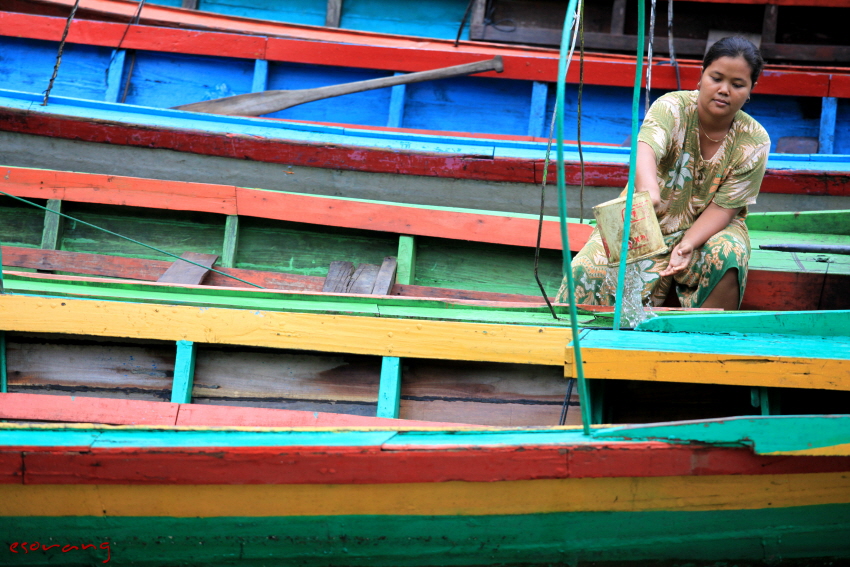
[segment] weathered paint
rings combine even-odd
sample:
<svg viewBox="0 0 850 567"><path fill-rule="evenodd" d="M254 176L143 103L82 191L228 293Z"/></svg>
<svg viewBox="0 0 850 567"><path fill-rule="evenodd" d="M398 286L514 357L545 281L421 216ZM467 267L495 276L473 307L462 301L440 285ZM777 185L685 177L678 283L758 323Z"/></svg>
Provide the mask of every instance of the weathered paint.
<svg viewBox="0 0 850 567"><path fill-rule="evenodd" d="M674 318L652 318L641 322L636 329L642 331L697 333L712 329L719 334L774 334L845 337L850 335L850 311L825 311L820 312L747 313L725 314L716 314L712 316L694 315L685 315Z"/></svg>
<svg viewBox="0 0 850 567"><path fill-rule="evenodd" d="M397 357L383 357L381 369L380 387L378 395L378 400L377 417L388 418L398 418L399 414L399 405L401 394L402 370L401 359Z"/></svg>
<svg viewBox="0 0 850 567"><path fill-rule="evenodd" d="M702 420L685 423L672 423L623 426L596 431L594 436L600 439L657 440L684 442L698 440L710 443L732 443L744 440L759 454L791 454L813 450L821 451L822 455L843 455L848 441L848 432L841 428L846 416L810 416L735 417L713 420ZM831 448L837 448L837 452L830 453Z"/></svg>
<svg viewBox="0 0 850 567"><path fill-rule="evenodd" d="M192 393L194 382L194 378L196 355L197 350L195 345L192 341L180 340L176 342L176 360L175 360L171 402L179 404L182 403L186 404L191 403Z"/></svg>
<svg viewBox="0 0 850 567"><path fill-rule="evenodd" d="M294 562L315 567L332 562L362 566L528 564L530 560L544 564L607 561L626 566L632 561L671 562L694 556L715 562L733 562L739 565L763 565L767 554L784 558L845 558L849 555L845 537L850 514L844 504L772 509L700 512L556 513L549 514L433 517L409 515L390 516L230 517L214 518L6 517L0 525L11 541L79 543L94 543L96 547L83 552L56 553L56 549L16 556L3 549L3 560L13 564L33 564L33 560L51 564L80 564L81 557L93 564L101 564L111 553L112 563L163 565L210 565L229 561L252 565Z"/></svg>
<svg viewBox="0 0 850 567"><path fill-rule="evenodd" d="M0 485L4 515L15 517L37 516L184 517L280 517L355 515L473 516L578 512L610 512L752 510L837 504L850 505L850 477L846 472L786 475L595 478L489 482L457 482L390 484L324 484L196 485L191 490L171 485L75 485L53 484L38 485L10 484Z"/></svg>

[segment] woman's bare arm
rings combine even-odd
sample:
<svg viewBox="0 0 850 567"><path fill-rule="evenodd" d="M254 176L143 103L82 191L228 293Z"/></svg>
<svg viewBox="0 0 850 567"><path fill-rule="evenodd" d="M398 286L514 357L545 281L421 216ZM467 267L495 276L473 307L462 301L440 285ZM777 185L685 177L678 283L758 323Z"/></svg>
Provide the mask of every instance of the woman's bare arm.
<svg viewBox="0 0 850 567"><path fill-rule="evenodd" d="M700 247L713 235L727 227L741 209L741 208L726 209L712 202L700 215L693 224L686 232L682 240L673 249L668 266L659 275L663 277L683 271L689 264L694 250Z"/></svg>
<svg viewBox="0 0 850 567"><path fill-rule="evenodd" d="M638 192L644 191L649 192L654 207L658 207L661 200L657 177L657 158L652 147L644 142L638 142L637 147L637 152L635 176L635 191Z"/></svg>

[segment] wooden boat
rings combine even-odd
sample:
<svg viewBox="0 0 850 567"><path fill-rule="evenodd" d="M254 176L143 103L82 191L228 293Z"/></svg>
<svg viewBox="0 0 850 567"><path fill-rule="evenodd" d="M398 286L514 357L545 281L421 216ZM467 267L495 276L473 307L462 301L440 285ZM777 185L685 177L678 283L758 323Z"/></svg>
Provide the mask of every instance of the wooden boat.
<svg viewBox="0 0 850 567"><path fill-rule="evenodd" d="M579 336L574 336L561 305L554 320L544 304L498 297L462 299L412 297L205 286L5 271L0 299L0 378L0 418L23 423L0 424L2 532L11 534L4 560L12 564L110 562L163 564L278 563L381 565L691 562L767 565L778 557L803 564L846 561L850 551L842 536L848 526L848 418L846 414L850 311L721 314L664 311L632 331L611 330L605 311L581 311ZM306 283L306 279L279 275L287 261L245 260L249 250L303 237L307 218L347 238L344 259L379 258L395 251L414 279L428 267L400 251L415 238L447 249L445 226L464 226L466 246L498 245L495 258L507 258L528 239L491 241L492 233L531 219L512 215L369 203L332 199L228 186L215 187L5 167L2 186L45 201L48 207L149 237L151 221L179 227L163 246L177 252L198 246L225 257L246 278L262 276L257 268L276 271L267 281ZM33 268L122 277L157 279L166 269L115 243L95 249L77 220L60 233L56 215L30 215L4 201L0 234L15 234L26 250L2 248ZM847 232L840 213L753 216L766 229L812 222L822 230L830 219ZM580 400L565 378L580 378L572 342L580 340L587 389ZM845 289L832 264L821 263L821 288ZM639 423L721 417L697 421L590 428L590 423ZM567 424L577 424L581 408L584 432L556 426L563 410ZM365 232L391 233L378 247L366 242ZM16 118L36 123L45 116L31 111ZM40 260L23 259L42 245ZM89 425L34 424L30 422L85 423Z"/></svg>
<svg viewBox="0 0 850 567"><path fill-rule="evenodd" d="M71 26L68 40L76 47L64 55L66 65L75 69L58 75L53 94L95 100L117 101L166 108L219 97L271 89L300 89L441 67L502 56L506 71L350 95L343 104L324 100L267 115L277 118L385 127L541 138L548 135L548 117L553 107L557 52L550 49L506 47L470 42L455 48L450 41L416 41L406 38L284 27L276 32L274 25L265 26L261 36L144 26L128 26L122 23L78 20ZM757 95L745 108L769 130L778 151L795 153L850 154L850 141L844 134L850 121L842 100L850 96L850 72L845 68L816 68L770 65L759 83ZM621 55L594 54L586 61L582 136L584 141L620 146L630 133L629 119L635 58ZM54 64L57 45L65 26L65 19L5 11L0 19L0 34L6 57L0 70L9 89L43 93ZM653 88L664 91L677 89L676 73L669 65L657 65L653 72ZM683 88L696 83L700 72L696 61L683 61L679 66ZM574 65L570 72L568 118L575 120L578 70ZM215 69L215 84L210 83L210 69ZM807 144L790 148L803 137ZM113 58L109 48L121 48ZM498 108L498 120L494 120L494 108Z"/></svg>
<svg viewBox="0 0 850 567"><path fill-rule="evenodd" d="M841 561L850 554L846 541L848 494L848 415L771 415L847 406L848 312L712 315L721 319L710 324L692 315L657 318L668 328L631 332L586 328L581 331L583 367L593 386L594 419L640 423L648 417L705 412L764 413L758 416L574 430L549 426L504 429L384 419L394 417L451 422L450 416L520 425L546 417L511 412L511 408L568 391L563 377L574 376L570 329L541 309L474 305L360 296L349 297L111 282L42 275L6 276L8 294L0 294L11 385L19 387L22 361L45 383L64 377L67 390L61 395L0 393L0 416L25 423L0 424L3 505L0 524L9 538L8 563L142 560L156 546L151 564L290 561L369 565L520 564L561 561L727 561L762 565L780 554L795 561ZM676 403L634 392L678 381ZM317 391L334 391L338 404L324 404L325 409L364 416L320 414ZM669 331L696 327L732 330L730 335ZM214 407L240 396L252 408ZM561 403L538 403L556 421ZM85 425L32 424L27 421L89 422ZM789 392L778 406L774 390ZM335 355L336 366L316 362ZM154 401L161 388L170 402ZM615 542L607 534L620 525ZM491 407L473 414L474 405Z"/></svg>
<svg viewBox="0 0 850 567"><path fill-rule="evenodd" d="M445 299L156 283L5 270L0 300L0 403L0 428L0 526L9 538L4 563L148 562L152 565L290 562L351 565L520 564L571 562L729 561L762 566L778 555L801 563L844 561L850 550L842 537L848 523L848 419L846 413L850 367L850 311L737 313L663 311L631 331L613 331L605 311L579 312L581 356L589 390L581 400L565 378L578 377L571 328L563 305L554 320L543 303ZM249 217L277 218L276 210L324 212L321 223L347 229L367 211L381 227L380 208L341 210L327 198L295 196L315 202L311 208L294 209L292 195L233 187L235 197L195 185L4 168L4 186L46 201L50 210L76 210L61 242L87 245L79 223L112 219L119 232L134 234L132 215L119 214L118 207L158 204L177 212L139 213L159 235L167 219L208 234L202 213L241 218L220 224L250 228ZM435 218L420 206L418 217L392 214L418 235ZM22 234L33 234L31 219L19 208L0 227L16 224ZM469 213L469 236L482 241L488 229L481 213ZM237 263L252 235L241 230L227 239ZM79 253L67 264L40 264L39 269L82 271ZM102 270L126 253L112 243L112 255L93 258ZM58 225L43 221L41 244L57 241ZM275 241L277 232L267 221L259 226L264 244ZM504 226L527 219L494 214L493 224ZM194 247L197 238L164 237ZM630 425L590 427L590 422Z"/></svg>
<svg viewBox="0 0 850 567"><path fill-rule="evenodd" d="M9 543L3 550L6 564L143 563L153 565L265 564L298 561L307 564L372 565L490 565L581 563L636 565L663 561L707 565L721 561L744 565L769 565L779 557L787 565L839 564L847 560L848 471L846 416L741 418L728 420L594 429L591 437L574 430L503 431L440 429L369 428L228 430L197 428L0 425L4 504L0 523Z"/></svg>
<svg viewBox="0 0 850 567"><path fill-rule="evenodd" d="M398 259L398 283L387 291L393 295L505 301L543 301L532 271L539 218L526 215L335 198L222 185L167 181L23 168L3 167L1 192L47 204L49 208L104 228L127 235L172 254L189 252L217 254L226 273L240 277L239 281L214 272L204 275L210 285L245 287L253 283L271 289L322 292L331 263L339 260L372 265L391 255ZM850 282L850 258L834 249L850 247L847 211L829 212L751 214L749 218L753 251L743 309L788 311L850 308L850 299L842 291ZM55 214L3 196L0 229L4 264L9 267L58 271L69 274L157 281L174 260L136 243L101 234L89 226L63 220ZM561 245L557 219L543 218L539 275L550 295L555 295L561 279ZM589 236L591 225L575 222L568 225L572 250L578 251Z"/></svg>
<svg viewBox="0 0 850 567"><path fill-rule="evenodd" d="M257 118L228 117L52 97L47 108L38 104L42 96L3 90L0 94L0 127L7 165L50 168L113 175L219 183L223 181L241 186L420 204L539 214L540 194L546 151L544 143L408 134L334 126L269 121ZM805 155L772 157L758 201L762 211L850 209L850 166L836 156ZM570 214L591 217L590 206L615 196L627 181L625 148L597 148L583 152L588 190L582 211ZM581 172L577 151L568 151L567 182L580 184ZM545 213L555 213L555 194L550 191ZM570 202L579 203L579 190L574 187ZM556 177L551 166L549 179Z"/></svg>

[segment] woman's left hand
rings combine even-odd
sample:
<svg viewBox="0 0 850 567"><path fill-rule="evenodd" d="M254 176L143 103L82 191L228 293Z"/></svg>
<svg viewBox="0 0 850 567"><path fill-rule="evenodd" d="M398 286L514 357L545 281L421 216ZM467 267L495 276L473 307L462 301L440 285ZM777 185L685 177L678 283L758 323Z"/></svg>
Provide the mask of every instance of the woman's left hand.
<svg viewBox="0 0 850 567"><path fill-rule="evenodd" d="M689 264L693 255L694 249L692 245L685 241L683 241L676 245L671 253L668 265L664 270L659 273L659 276L663 277L676 274L685 270Z"/></svg>

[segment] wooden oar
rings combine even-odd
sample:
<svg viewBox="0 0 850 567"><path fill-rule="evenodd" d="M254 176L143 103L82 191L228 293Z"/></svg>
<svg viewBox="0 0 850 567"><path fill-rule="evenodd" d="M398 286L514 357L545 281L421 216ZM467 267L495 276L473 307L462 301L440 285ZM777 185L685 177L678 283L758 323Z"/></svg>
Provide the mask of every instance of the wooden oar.
<svg viewBox="0 0 850 567"><path fill-rule="evenodd" d="M488 60L396 76L301 90L276 90L232 96L173 107L174 109L226 115L258 116L272 113L308 102L364 91L387 87L491 71L503 72L503 64L500 56Z"/></svg>

